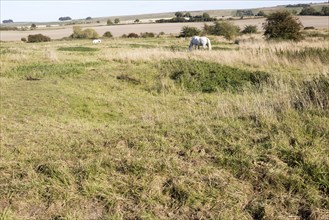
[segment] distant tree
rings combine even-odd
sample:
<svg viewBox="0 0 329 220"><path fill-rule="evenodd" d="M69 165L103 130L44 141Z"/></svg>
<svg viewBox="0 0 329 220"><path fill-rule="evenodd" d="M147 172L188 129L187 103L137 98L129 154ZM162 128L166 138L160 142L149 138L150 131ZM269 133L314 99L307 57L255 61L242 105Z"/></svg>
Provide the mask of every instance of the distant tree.
<svg viewBox="0 0 329 220"><path fill-rule="evenodd" d="M264 35L269 39L284 39L293 40L297 41L302 39L301 30L303 27L301 23L298 18L294 18L289 11L278 11L280 12L275 12L271 14L267 17L267 19L263 25L263 26L265 30Z"/></svg>
<svg viewBox="0 0 329 220"><path fill-rule="evenodd" d="M262 11L260 11L255 15L260 16L266 17L264 16L266 16L265 12L261 10Z"/></svg>
<svg viewBox="0 0 329 220"><path fill-rule="evenodd" d="M316 12L316 10L312 7L304 7L299 14L300 15L314 15Z"/></svg>
<svg viewBox="0 0 329 220"><path fill-rule="evenodd" d="M329 16L329 7L327 6L323 6L325 7L322 7L321 11L321 15L325 16Z"/></svg>
<svg viewBox="0 0 329 220"><path fill-rule="evenodd" d="M241 32L241 33L246 34L257 33L257 26L255 25L249 25L245 26L245 27Z"/></svg>
<svg viewBox="0 0 329 220"><path fill-rule="evenodd" d="M216 35L223 36L228 40L234 40L232 39L239 35L240 29L239 27L235 25L231 22L226 21L222 21L220 22L215 22L215 24L213 28L213 32L212 34Z"/></svg>
<svg viewBox="0 0 329 220"><path fill-rule="evenodd" d="M2 23L13 23L13 20L11 19L7 19L9 20L3 20Z"/></svg>
<svg viewBox="0 0 329 220"><path fill-rule="evenodd" d="M211 16L207 13L203 13L202 16L204 19L209 19L210 17Z"/></svg>
<svg viewBox="0 0 329 220"><path fill-rule="evenodd" d="M190 13L191 12L186 12L183 17L192 17Z"/></svg>
<svg viewBox="0 0 329 220"><path fill-rule="evenodd" d="M113 25L113 23L111 19L108 19L107 21L107 25Z"/></svg>
<svg viewBox="0 0 329 220"><path fill-rule="evenodd" d="M253 10L237 10L236 12L236 16L240 16L238 17L245 16L253 16L254 15L252 11Z"/></svg>
<svg viewBox="0 0 329 220"><path fill-rule="evenodd" d="M139 23L140 21L141 20L137 19L133 22L135 23Z"/></svg>
<svg viewBox="0 0 329 220"><path fill-rule="evenodd" d="M34 24L32 24L30 28L32 30L36 29L36 25Z"/></svg>
<svg viewBox="0 0 329 220"><path fill-rule="evenodd" d="M86 20L91 20L92 18L91 17L87 17Z"/></svg>
<svg viewBox="0 0 329 220"><path fill-rule="evenodd" d="M176 12L175 15L177 18L183 17L183 13L181 12Z"/></svg>
<svg viewBox="0 0 329 220"><path fill-rule="evenodd" d="M72 20L71 17L67 16L65 17L61 17L57 20L61 21Z"/></svg>
<svg viewBox="0 0 329 220"><path fill-rule="evenodd" d="M197 35L199 35L201 32L202 31L195 27L184 26L182 29L180 34L179 37L191 37Z"/></svg>
<svg viewBox="0 0 329 220"><path fill-rule="evenodd" d="M120 23L120 19L119 18L115 18L114 23L116 24Z"/></svg>

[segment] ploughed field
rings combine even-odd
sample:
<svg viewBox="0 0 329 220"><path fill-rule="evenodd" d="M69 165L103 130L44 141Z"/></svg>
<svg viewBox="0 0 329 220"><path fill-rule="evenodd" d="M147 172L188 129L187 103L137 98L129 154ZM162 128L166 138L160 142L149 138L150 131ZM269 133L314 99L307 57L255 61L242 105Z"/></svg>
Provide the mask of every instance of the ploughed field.
<svg viewBox="0 0 329 220"><path fill-rule="evenodd" d="M183 27L186 26L196 27L202 29L205 23L201 22L198 22L196 23L174 23L140 24L136 24L114 25L108 26L104 24L96 24L80 25L83 27L90 27L97 31L101 36L107 31L110 31L114 37L118 37L124 34L128 34L132 32L138 34L144 32L152 32L157 33L163 32L169 34L178 35ZM65 37L69 37L72 33L72 25L67 25L69 26L54 27L25 31L1 31L0 40L5 41L19 41L22 37L26 37L31 34L42 34L51 37L51 39L60 39ZM312 26L315 28L329 28L329 20L328 16L298 16L299 21L300 20L304 27L308 27ZM265 21L265 18L259 18L255 19L251 19L233 20L233 23L238 26L242 29L248 25L253 25L257 26L258 30L262 30L262 25ZM209 25L213 24L213 22L206 23Z"/></svg>
<svg viewBox="0 0 329 220"><path fill-rule="evenodd" d="M302 42L266 42L258 35L243 36L236 45L219 37L210 36L214 50L187 52L189 40L168 37L137 39L106 39L100 44L93 45L90 40L54 41L43 43L1 42L1 56L0 89L1 93L0 194L0 219L264 219L329 219L329 66L328 31L309 31Z"/></svg>

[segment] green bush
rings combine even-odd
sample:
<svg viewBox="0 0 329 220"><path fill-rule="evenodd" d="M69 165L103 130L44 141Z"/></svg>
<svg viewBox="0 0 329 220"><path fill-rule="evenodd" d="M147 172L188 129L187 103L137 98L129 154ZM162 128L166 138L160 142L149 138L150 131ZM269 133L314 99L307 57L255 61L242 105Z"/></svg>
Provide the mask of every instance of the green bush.
<svg viewBox="0 0 329 220"><path fill-rule="evenodd" d="M168 76L173 80L184 88L191 92L202 92L209 93L219 91L223 91L238 92L243 91L243 89L250 86L255 89L261 88L261 85L269 79L269 74L264 72L256 71L257 72L252 72L215 63L193 60L177 59L173 59L168 61L164 61L162 66L166 69L163 71L169 71Z"/></svg>
<svg viewBox="0 0 329 220"><path fill-rule="evenodd" d="M108 31L104 33L103 36L103 37L112 38L113 36L111 32L109 31Z"/></svg>
<svg viewBox="0 0 329 220"><path fill-rule="evenodd" d="M199 28L193 27L184 26L182 29L180 34L179 37L190 37L198 35L201 33L201 30L197 29Z"/></svg>
<svg viewBox="0 0 329 220"><path fill-rule="evenodd" d="M222 21L220 22L215 22L214 25L209 25L205 24L203 28L203 32L206 34L210 34L219 36L223 36L228 40L232 40L237 36L239 35L240 28L232 23L233 22L226 21Z"/></svg>
<svg viewBox="0 0 329 220"><path fill-rule="evenodd" d="M155 34L151 32L143 32L145 33L141 33L140 36L143 38L151 38L155 37Z"/></svg>
<svg viewBox="0 0 329 220"><path fill-rule="evenodd" d="M30 43L41 42L46 42L51 40L51 38L47 36L45 36L41 34L38 34L34 35L28 35L28 41L26 42Z"/></svg>
<svg viewBox="0 0 329 220"><path fill-rule="evenodd" d="M107 21L107 25L113 25L113 23L111 19L108 19Z"/></svg>
<svg viewBox="0 0 329 220"><path fill-rule="evenodd" d="M98 33L97 33L94 29L88 28L84 30L82 30L82 28L78 26L74 26L73 29L73 35L72 33L71 38L86 39L94 39L99 37Z"/></svg>
<svg viewBox="0 0 329 220"><path fill-rule="evenodd" d="M298 18L294 18L289 11L281 11L270 14L267 18L267 19L263 25L265 31L264 35L269 39L276 39L293 40L298 41L302 39L301 29L304 27L302 25Z"/></svg>
<svg viewBox="0 0 329 220"><path fill-rule="evenodd" d="M138 34L134 33L129 33L127 37L130 38L137 38L140 36Z"/></svg>
<svg viewBox="0 0 329 220"><path fill-rule="evenodd" d="M255 25L249 25L245 26L245 27L241 32L241 33L246 34L257 33L257 26Z"/></svg>

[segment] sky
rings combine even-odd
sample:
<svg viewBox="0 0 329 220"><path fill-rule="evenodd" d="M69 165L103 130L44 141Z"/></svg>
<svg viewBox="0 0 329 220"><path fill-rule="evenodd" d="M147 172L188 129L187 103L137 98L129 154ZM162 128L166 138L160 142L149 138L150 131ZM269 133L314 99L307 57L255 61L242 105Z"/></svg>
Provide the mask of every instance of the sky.
<svg viewBox="0 0 329 220"><path fill-rule="evenodd" d="M211 1L194 0L190 1L186 0L181 1L177 0L168 0L164 1L154 0L145 0L147 1L133 0L118 1L110 0L97 0L93 1L89 0L59 0L19 0L0 0L1 12L0 14L1 20L11 19L15 22L25 22L32 21L36 22L57 21L59 17L69 16L73 19L77 19L89 17L101 17L127 15L132 15L165 12L188 11L203 10L226 9L246 9L280 5L304 3L315 3L326 2L326 0L301 0L297 1L273 0L272 1L266 0L209 0Z"/></svg>

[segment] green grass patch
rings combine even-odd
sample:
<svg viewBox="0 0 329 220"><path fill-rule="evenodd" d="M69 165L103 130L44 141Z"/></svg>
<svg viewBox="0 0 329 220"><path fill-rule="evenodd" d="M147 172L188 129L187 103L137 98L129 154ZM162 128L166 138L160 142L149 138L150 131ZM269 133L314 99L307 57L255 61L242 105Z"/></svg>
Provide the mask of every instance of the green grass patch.
<svg viewBox="0 0 329 220"><path fill-rule="evenodd" d="M59 76L64 77L69 76L73 76L81 74L86 73L86 68L90 67L99 66L100 62L88 62L86 63L41 63L23 64L16 67L8 71L4 72L1 76L11 77L15 77L28 79L35 78L41 78L53 76Z"/></svg>
<svg viewBox="0 0 329 220"><path fill-rule="evenodd" d="M202 92L209 93L219 91L241 92L244 88L249 87L256 88L260 88L262 84L267 82L271 76L267 73L258 71L253 72L236 68L231 67L219 64L205 61L190 60L180 59L172 59L171 61L162 61L162 67L164 71L168 71L169 77L177 83L191 92Z"/></svg>
<svg viewBox="0 0 329 220"><path fill-rule="evenodd" d="M82 47L62 47L58 48L59 51L63 51L76 52L94 52L99 50L98 48Z"/></svg>

